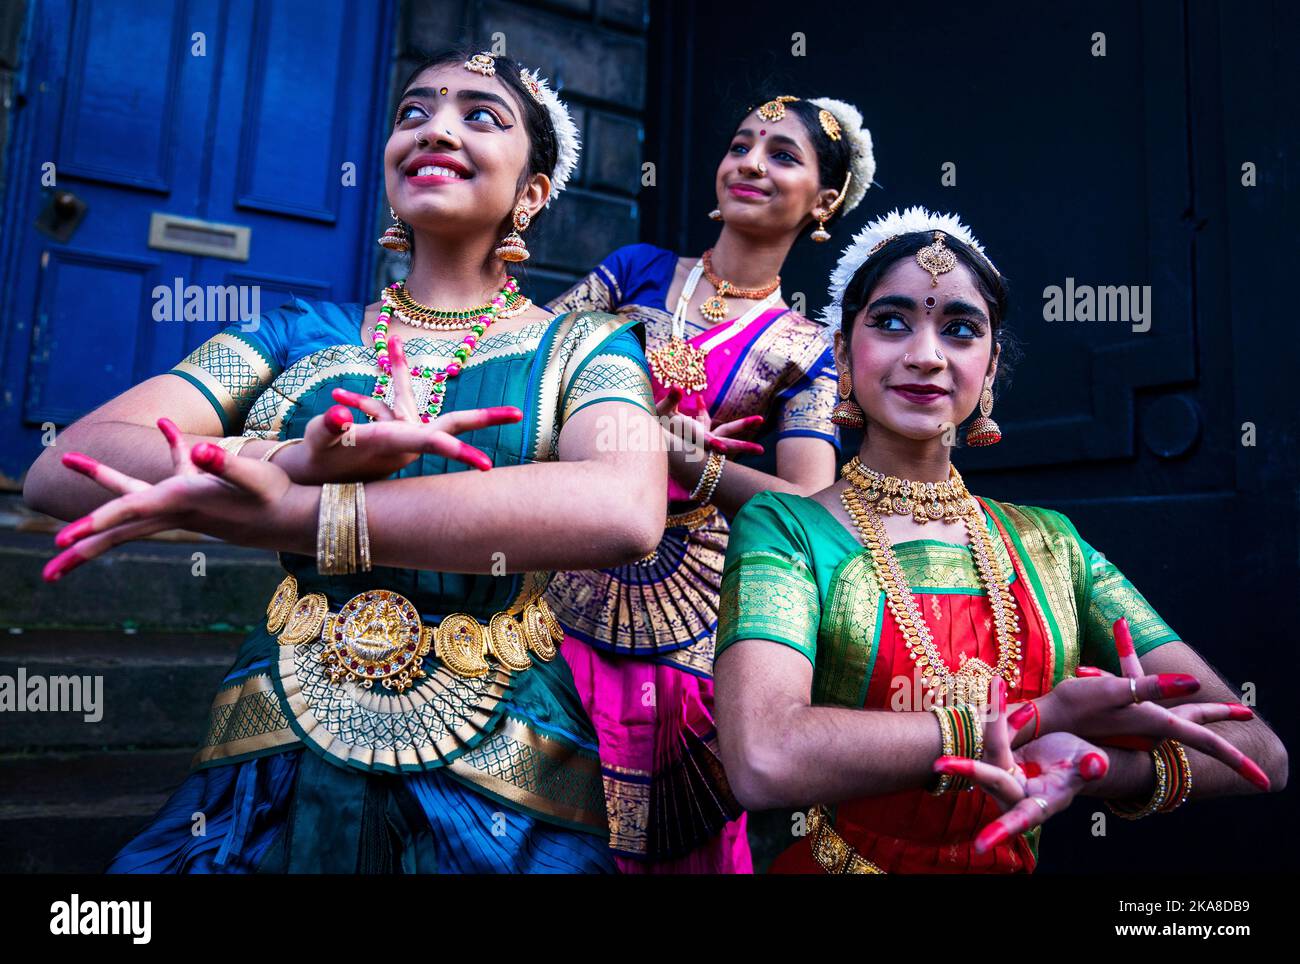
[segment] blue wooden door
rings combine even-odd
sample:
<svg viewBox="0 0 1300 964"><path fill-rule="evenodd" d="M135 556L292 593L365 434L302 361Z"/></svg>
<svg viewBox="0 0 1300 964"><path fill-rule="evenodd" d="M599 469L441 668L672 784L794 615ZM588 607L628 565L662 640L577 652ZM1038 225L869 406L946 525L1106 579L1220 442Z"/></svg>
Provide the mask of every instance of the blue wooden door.
<svg viewBox="0 0 1300 964"><path fill-rule="evenodd" d="M40 451L43 424L65 425L113 395L169 367L230 320L239 307L275 308L290 296L370 301L374 207L379 196L393 4L357 0L35 0L30 9L5 196L0 363L5 388L0 403L0 473L15 481ZM159 294L162 289L208 292L196 319ZM37 221L66 230L84 204L84 214L64 240L38 230Z"/></svg>

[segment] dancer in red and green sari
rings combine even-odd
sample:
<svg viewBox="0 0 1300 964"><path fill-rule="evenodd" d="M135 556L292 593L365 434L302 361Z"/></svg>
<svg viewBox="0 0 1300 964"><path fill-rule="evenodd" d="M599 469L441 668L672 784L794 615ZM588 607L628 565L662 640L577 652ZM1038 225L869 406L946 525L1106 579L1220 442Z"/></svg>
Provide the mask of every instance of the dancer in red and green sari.
<svg viewBox="0 0 1300 964"><path fill-rule="evenodd" d="M775 860L776 872L1028 872L1035 869L1040 825L1080 792L1106 798L1119 815L1134 817L1173 810L1189 798L1265 790L1286 772L1286 750L1113 565L1089 545L1061 513L971 496L951 462L944 432L982 406L966 437L971 444L991 444L1001 436L990 414L1007 299L1000 273L957 219L914 209L873 222L854 240L832 279L830 320L840 325L835 347L841 378L837 422L865 427L865 441L840 482L810 497L772 492L756 496L736 515L725 567L717 650L719 740L731 787L750 808L808 807L806 834ZM1259 765L1240 750L1251 746Z"/></svg>

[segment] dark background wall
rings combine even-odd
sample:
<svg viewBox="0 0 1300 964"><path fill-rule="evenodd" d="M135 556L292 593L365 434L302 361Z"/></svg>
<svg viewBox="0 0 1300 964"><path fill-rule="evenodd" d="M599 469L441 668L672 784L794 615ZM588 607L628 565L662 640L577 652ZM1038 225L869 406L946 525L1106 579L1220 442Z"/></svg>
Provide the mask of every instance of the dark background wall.
<svg viewBox="0 0 1300 964"><path fill-rule="evenodd" d="M717 236L705 214L714 204L713 171L746 107L781 93L831 96L857 104L875 138L878 184L827 245L799 242L785 273L785 292L806 292L810 309L824 304L825 278L853 229L888 209L917 203L962 214L1012 285L1011 327L1023 345L1024 360L994 410L1005 440L989 450L958 450L953 458L975 491L1001 500L1057 508L1144 593L1172 626L1234 685L1254 684L1259 709L1292 748L1296 745L1295 679L1300 633L1292 619L1298 596L1296 340L1284 304L1297 265L1289 229L1297 214L1294 46L1300 34L1295 5L1285 3L1146 2L931 4L805 2L738 5L668 1L653 4L646 156L658 164L658 185L642 193L645 237L692 254ZM1293 790L1267 798L1201 802L1176 814L1131 825L1111 818L1104 839L1090 834L1095 801L1082 801L1044 830L1043 871L1279 869L1294 863ZM1079 285L1151 285L1151 327L1144 333L1121 321L1045 321L1043 290L1069 278ZM789 813L757 819L766 845L789 835ZM1256 187L1241 183L1246 162L1256 165ZM946 162L955 164L956 185L940 183ZM1105 56L1093 56L1096 32L1105 35ZM805 37L805 56L792 54L797 32Z"/></svg>
<svg viewBox="0 0 1300 964"><path fill-rule="evenodd" d="M878 184L827 245L797 244L782 286L817 310L838 250L867 218L908 203L959 211L1013 284L1011 319L1025 356L994 412L1006 439L992 450L959 450L954 459L979 494L1060 509L1234 685L1254 684L1258 709L1294 747L1299 555L1295 385L1300 356L1289 316L1295 242L1282 228L1296 223L1296 8L1279 0L944 4L705 2L678 0L404 0L388 4L389 87L371 122L377 143L398 85L425 51L455 40L490 47L499 32L509 55L542 69L576 111L586 147L577 179L532 238L524 282L539 299L556 293L618 245L645 239L694 255L712 242L713 171L744 108L779 93L833 96L859 105L876 140ZM238 644L235 630L255 619L277 574L265 555L208 546L208 578L189 579L193 543L163 542L123 550L81 575L75 605L38 582L49 549L48 520L34 519L10 498L0 500L0 623L6 629L0 672L103 672L108 717L95 729L55 713L0 721L0 867L95 870L182 778L211 694ZM1044 832L1042 870L1263 870L1294 866L1293 791L1267 798L1199 802L1175 814L1090 835L1094 802L1081 801ZM27 155L11 149L40 100L28 82L40 66L22 62L23 37L40 2L0 3L0 187L33 192ZM1089 285L1151 285L1151 330L1135 333L1126 322L1044 322L1042 290L1070 279ZM379 184L372 185L376 223L331 278L374 278L334 297L370 300L379 281L401 271L372 245L387 220ZM761 864L789 840L789 813L756 815L753 835ZM3 211L8 244L60 248L31 231L32 202ZM14 366L29 352L20 335L31 311L16 305L0 321ZM26 375L17 374L3 397L21 399ZM642 161L654 163L654 187L642 187ZM1256 186L1242 185L1244 163L1256 165ZM941 184L943 164L955 164L956 185ZM1105 33L1106 56L1093 56L1095 33ZM211 1L223 13L248 3Z"/></svg>

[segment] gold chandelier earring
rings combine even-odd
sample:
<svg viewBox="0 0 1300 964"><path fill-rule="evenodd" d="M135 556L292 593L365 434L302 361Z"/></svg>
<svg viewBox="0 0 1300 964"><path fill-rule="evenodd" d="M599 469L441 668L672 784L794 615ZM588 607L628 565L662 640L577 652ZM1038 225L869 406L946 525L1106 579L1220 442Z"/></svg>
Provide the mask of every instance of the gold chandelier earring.
<svg viewBox="0 0 1300 964"><path fill-rule="evenodd" d="M397 216L394 210L390 205L390 214L394 223L388 227L377 243L388 250L396 252L407 252L410 248L410 236L406 227Z"/></svg>
<svg viewBox="0 0 1300 964"><path fill-rule="evenodd" d="M973 447L994 445L1002 439L1001 430L997 423L990 417L994 399L990 388L986 386L981 393L979 408L981 414L970 424L966 437L967 443Z"/></svg>
<svg viewBox="0 0 1300 964"><path fill-rule="evenodd" d="M497 257L508 262L522 262L529 258L530 254L520 233L528 227L531 222L531 217L522 203L515 207L512 218L514 229L500 243L495 251Z"/></svg>
<svg viewBox="0 0 1300 964"><path fill-rule="evenodd" d="M852 176L851 169L846 176L844 183L834 200L826 211L822 213L813 212L814 219L818 222L818 226L810 233L811 240L817 243L824 243L830 240L831 236L825 228L826 221L833 217L844 201Z"/></svg>
<svg viewBox="0 0 1300 964"><path fill-rule="evenodd" d="M851 374L846 371L840 371L838 378L838 388L839 400L832 410L831 419L832 423L844 427L860 428L865 426L865 414L859 405L850 397L852 389Z"/></svg>

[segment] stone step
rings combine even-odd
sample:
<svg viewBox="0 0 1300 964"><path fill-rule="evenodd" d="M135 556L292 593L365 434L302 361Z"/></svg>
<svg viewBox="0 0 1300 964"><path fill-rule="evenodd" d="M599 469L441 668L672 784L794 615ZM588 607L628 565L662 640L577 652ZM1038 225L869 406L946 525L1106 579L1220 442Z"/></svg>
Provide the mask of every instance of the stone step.
<svg viewBox="0 0 1300 964"><path fill-rule="evenodd" d="M264 616L266 602L282 575L275 554L204 539L147 540L119 547L50 584L41 579L42 566L59 551L47 532L0 527L0 629L111 628L150 631L243 631Z"/></svg>
<svg viewBox="0 0 1300 964"><path fill-rule="evenodd" d="M195 748L201 739L209 705L239 647L241 637L234 634L197 633L193 634L34 630L0 636L0 748L0 753L143 748ZM46 709L33 707L34 691L46 693ZM62 709L54 707L55 686L63 696Z"/></svg>
<svg viewBox="0 0 1300 964"><path fill-rule="evenodd" d="M150 751L139 750L81 753L0 754L0 787L5 788L0 803L0 870L9 873L100 873L125 842L143 827L187 776L193 748Z"/></svg>

